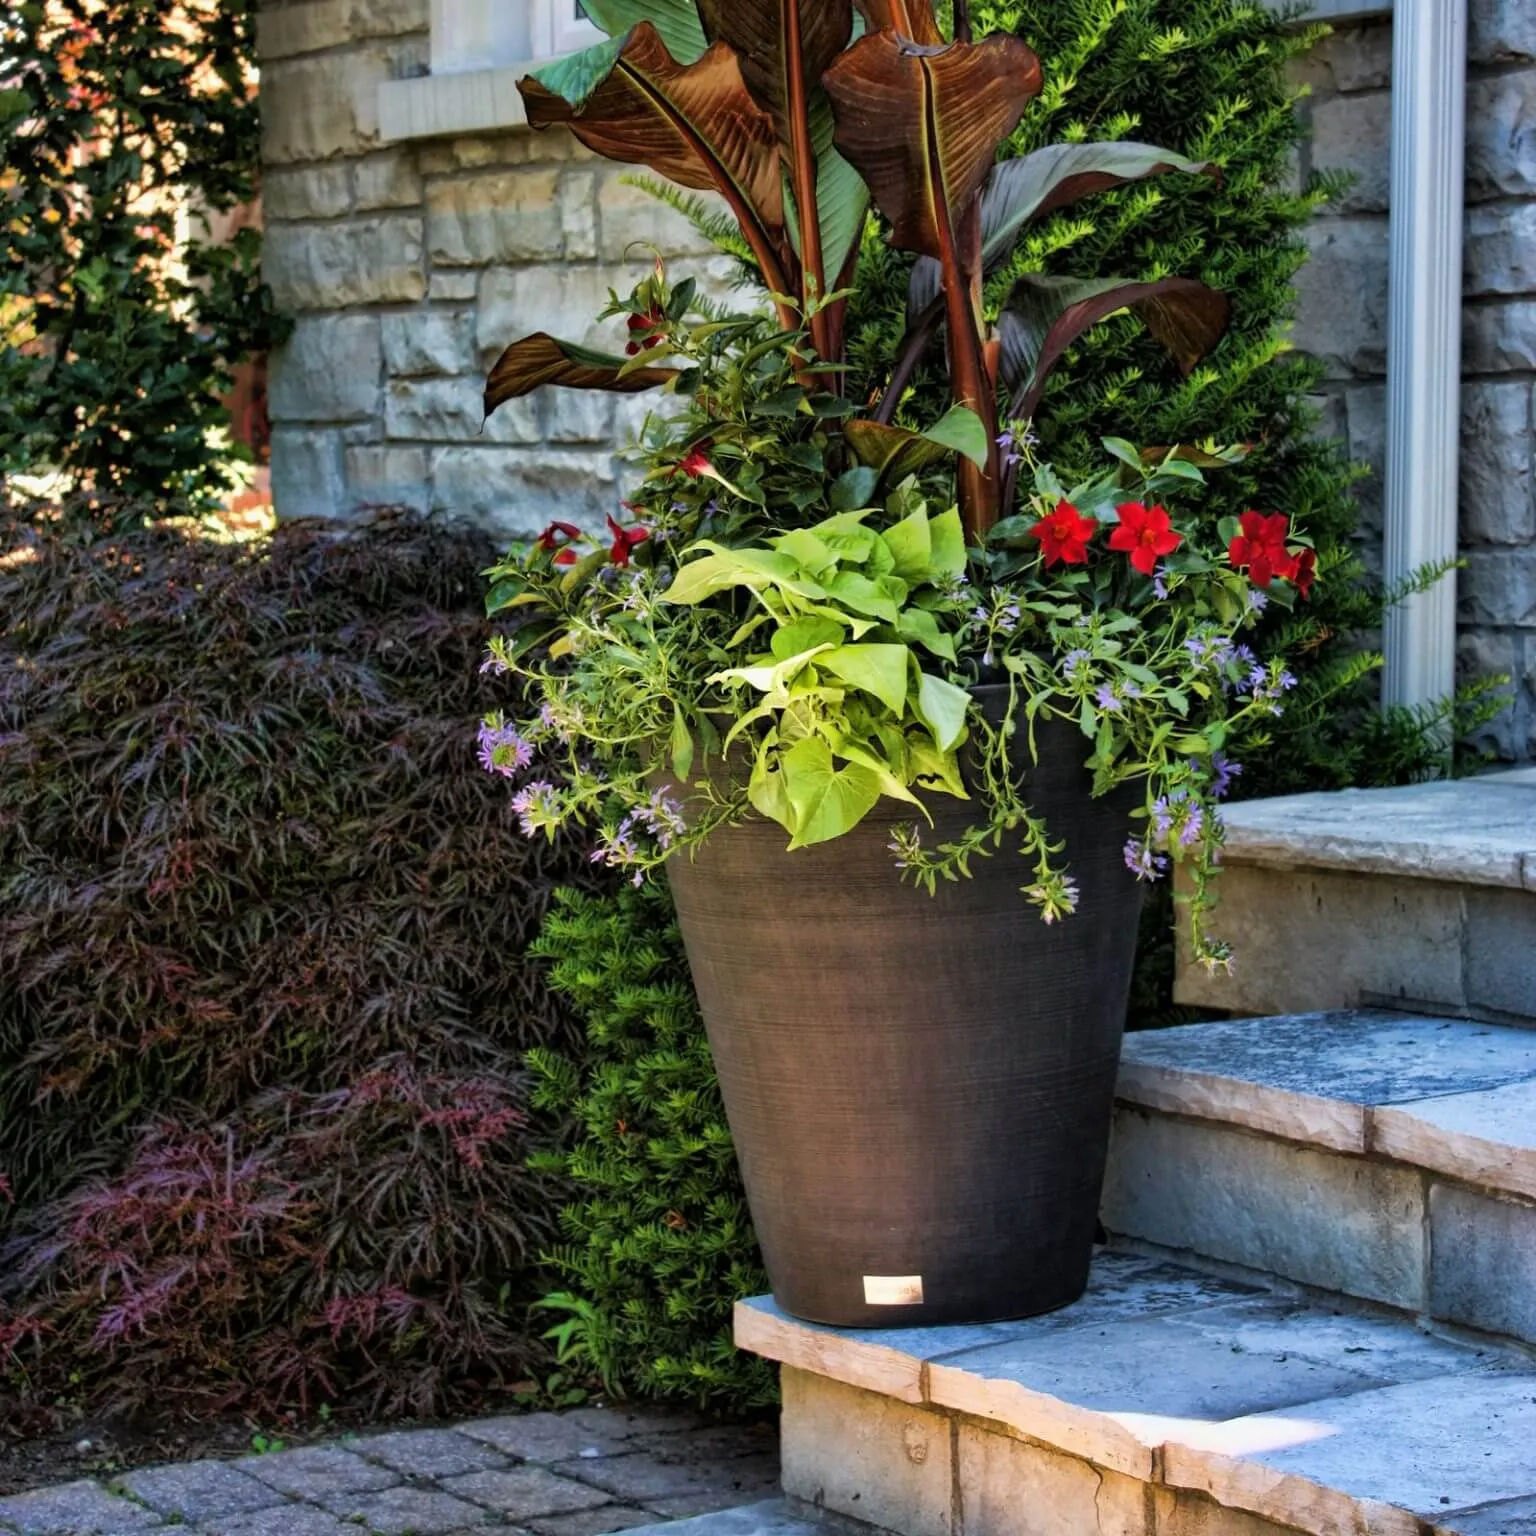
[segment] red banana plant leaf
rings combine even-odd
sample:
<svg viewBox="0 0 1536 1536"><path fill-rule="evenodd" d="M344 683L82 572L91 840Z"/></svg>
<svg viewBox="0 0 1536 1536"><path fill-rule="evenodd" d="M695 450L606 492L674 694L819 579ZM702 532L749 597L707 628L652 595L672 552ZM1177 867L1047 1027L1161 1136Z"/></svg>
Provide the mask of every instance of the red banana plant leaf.
<svg viewBox="0 0 1536 1536"><path fill-rule="evenodd" d="M487 418L501 404L546 385L634 394L663 385L677 377L677 369L650 365L638 367L627 366L627 359L586 348L539 332L514 343L504 351L489 374L484 394L484 407Z"/></svg>
<svg viewBox="0 0 1536 1536"><path fill-rule="evenodd" d="M1050 145L1020 158L999 163L993 168L981 197L981 214L984 267L990 274L1009 258L1028 224L1092 194L1171 172L1221 177L1215 162L1193 160L1159 147L1132 141ZM931 302L940 296L942 273L938 263L922 257L914 265L909 284L909 324L915 325Z"/></svg>
<svg viewBox="0 0 1536 1536"><path fill-rule="evenodd" d="M1187 376L1222 337L1231 314L1228 297L1192 278L1172 277L1146 282L1128 282L1123 279L1088 280L1030 274L1017 282L999 319L998 333L1002 343L1000 382L1011 393L1010 419L1028 419L1037 408L1049 374L1067 347L1084 332L1118 310L1132 309Z"/></svg>
<svg viewBox="0 0 1536 1536"><path fill-rule="evenodd" d="M978 44L920 45L888 29L865 37L842 55L823 78L833 104L838 148L862 175L878 208L892 225L891 244L935 258L943 269L953 398L980 418L991 440L996 434L995 383L986 364L976 302L981 278L979 250L962 250L958 232L971 213L1003 142L1013 131L1043 79L1038 59L1018 38L997 34ZM983 469L962 458L959 465L960 508L968 533L979 538L999 515L996 448Z"/></svg>
<svg viewBox="0 0 1536 1536"><path fill-rule="evenodd" d="M791 292L779 255L785 219L777 133L772 116L747 91L737 53L723 42L712 45L692 64L680 66L667 50L653 24L642 20L628 34L538 69L518 83L532 127L566 126L586 146L610 160L643 165L683 186L720 192L737 218L771 291Z"/></svg>
<svg viewBox="0 0 1536 1536"><path fill-rule="evenodd" d="M822 299L829 289L821 226L818 167L812 121L812 99L822 95L819 83L824 72L847 47L854 27L851 0L780 0L754 5L735 0L696 0L707 38L730 46L737 54L747 89L773 116L793 193L806 299ZM829 316L817 311L809 321L814 346L823 360L834 361Z"/></svg>

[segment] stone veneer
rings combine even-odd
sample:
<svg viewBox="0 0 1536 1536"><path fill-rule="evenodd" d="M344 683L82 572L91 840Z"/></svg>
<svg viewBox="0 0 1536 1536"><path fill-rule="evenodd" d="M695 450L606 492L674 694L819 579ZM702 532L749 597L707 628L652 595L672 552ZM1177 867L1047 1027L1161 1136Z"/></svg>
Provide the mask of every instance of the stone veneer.
<svg viewBox="0 0 1536 1536"><path fill-rule="evenodd" d="M429 0L268 0L261 21L267 278L297 328L272 368L273 486L280 515L343 517L368 504L392 503L466 515L507 534L529 534L556 516L598 523L620 493L616 450L644 418L646 399L552 393L507 405L482 429L479 393L485 369L505 344L533 328L593 341L621 333L592 324L610 286L626 289L645 268L637 241L684 259L720 292L729 269L688 227L566 136L523 131L385 145L376 106L380 83L427 71ZM1531 0L1471 0L1464 430L1460 661L1464 677L1502 670L1515 676L1517 698L1488 734L1506 759L1536 755L1536 494L1533 490L1532 390L1536 374L1536 4ZM1384 442L1390 24L1345 26L1301 66L1313 139L1301 166L1354 170L1357 183L1312 230L1313 260L1301 279L1296 341L1327 360L1326 424L1373 473L1360 487L1367 546L1379 546Z"/></svg>
<svg viewBox="0 0 1536 1536"><path fill-rule="evenodd" d="M1508 673L1515 681L1515 702L1484 734L1484 742L1506 760L1536 757L1536 486L1533 482L1533 383L1536 379L1536 4L1531 0L1470 0L1469 88L1467 105L1464 378L1462 409L1461 541L1466 567L1459 575L1459 673L1462 678ZM1339 28L1297 70L1313 93L1303 107L1313 134L1300 168L1352 171L1357 180L1311 230L1312 260L1300 276L1295 342L1328 363L1325 425L1371 473L1357 488L1368 559L1379 562L1385 431L1391 27L1386 21Z"/></svg>
<svg viewBox="0 0 1536 1536"><path fill-rule="evenodd" d="M624 339L619 322L593 323L612 286L626 292L647 268L650 246L682 259L717 295L726 289L729 266L686 224L564 133L517 130L480 137L383 145L376 100L380 82L426 72L429 0L301 0L263 9L260 34L264 132L265 270L279 308L296 319L293 336L274 360L271 390L273 489L280 516L344 517L373 503L461 514L509 535L535 531L557 517L598 524L616 505L621 468L614 450L634 434L652 403L646 398L549 391L505 405L483 425L480 398L486 371L505 344L534 329L612 347Z"/></svg>

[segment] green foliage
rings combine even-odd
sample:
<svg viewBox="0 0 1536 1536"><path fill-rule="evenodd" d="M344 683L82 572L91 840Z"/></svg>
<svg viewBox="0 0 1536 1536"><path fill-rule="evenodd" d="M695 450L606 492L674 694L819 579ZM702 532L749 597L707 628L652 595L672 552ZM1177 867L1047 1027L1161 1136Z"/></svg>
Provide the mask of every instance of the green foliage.
<svg viewBox="0 0 1536 1536"><path fill-rule="evenodd" d="M196 511L217 502L230 486L230 444L219 441L234 364L277 338L278 328L259 274L260 234L246 229L224 244L207 239L207 215L228 211L255 196L260 147L253 80L255 0L27 0L0 13L0 187L7 213L0 230L0 485L20 475L62 472L73 486L115 503L118 520L153 502Z"/></svg>
<svg viewBox="0 0 1536 1536"><path fill-rule="evenodd" d="M1326 28L1296 25L1257 0L972 0L976 31L1014 30L1040 54L1046 81L1007 151L1022 156L1048 142L1128 138L1156 143L1220 166L1222 179L1169 177L1105 192L1040 222L988 285L989 305L1001 306L1012 282L1031 269L1088 279L1107 269L1146 280L1177 273L1198 277L1228 295L1234 308L1226 339L1186 380L1129 316L1108 321L1076 342L1051 378L1036 423L1042 454L1063 467L1092 464L1099 440L1109 432L1145 445L1203 441L1251 441L1256 449L1243 465L1212 479L1205 514L1215 521L1252 507L1283 510L1316 546L1319 572L1314 600L1302 614L1274 615L1256 643L1263 655L1283 650L1299 682L1265 752L1248 761L1236 792L1248 796L1360 782L1390 762L1397 782L1440 770L1443 751L1421 721L1376 710L1378 655L1360 642L1379 628L1386 597L1368 578L1358 556L1358 512L1350 491L1356 474L1338 443L1315 438L1316 416L1308 398L1322 378L1321 366L1289 350L1283 334L1294 308L1293 279L1307 257L1303 229L1339 184L1326 175L1298 190L1291 166L1303 132L1284 65L1316 44ZM908 258L866 244L866 268L883 279L860 292L850 319L850 350L868 386L877 382L904 320ZM931 369L919 375L906 411L920 421L947 395L945 379Z"/></svg>
<svg viewBox="0 0 1536 1536"><path fill-rule="evenodd" d="M474 724L489 700L477 667L487 639L478 577L493 553L486 535L408 517L385 517L346 532L294 523L252 543L222 543L158 522L90 543L60 534L56 521L0 526L0 1421L65 1392L94 1408L118 1402L172 1411L237 1406L263 1417L320 1406L429 1414L471 1409L548 1361L527 1325L539 1251L554 1239L561 1189L530 1171L523 1052L537 1044L570 1051L579 1037L526 954L554 888L591 879L582 850L526 840L474 756Z"/></svg>
<svg viewBox="0 0 1536 1536"><path fill-rule="evenodd" d="M641 371L661 348L677 361L688 408L648 427L638 454L647 476L630 510L652 522L611 526L601 541L561 523L492 571L491 612L520 616L521 628L492 642L493 666L524 680L539 711L511 724L498 712L482 728L488 769L523 781L512 803L531 833L600 827L596 858L636 878L754 812L786 830L789 851L846 836L885 798L908 806L914 822L891 840L897 869L930 892L1009 838L1034 866L1023 895L1049 923L1076 911L1077 888L1050 829L1018 793L1007 738L1053 718L1079 729L1096 795L1133 780L1145 794L1125 860L1142 879L1155 880L1177 859L1193 870L1190 934L1203 964L1226 965L1230 951L1204 924L1220 842L1217 804L1231 783L1230 749L1263 745L1294 678L1276 658L1263 666L1239 637L1267 607L1290 611L1310 586L1313 553L1281 517L1247 513L1202 546L1187 530L1206 490L1201 462L1224 470L1243 453L1189 448L1146 456L1113 437L1102 445L1109 467L1067 485L1019 439L1007 438L1024 511L991 527L985 547L968 550L958 508L933 513L918 476L943 489L948 457L985 458L987 439L973 412L953 406L928 431L849 421L839 446L822 407L844 404L794 380L802 334L777 332L763 317L696 318L660 268L616 308L630 316L634 356L611 367ZM953 842L924 845L925 793L973 801L969 827ZM994 726L973 693L978 684L1005 684L1006 716ZM532 775L534 752L564 754L557 784ZM679 475L709 489L702 508L677 493ZM856 460L834 476L840 446Z"/></svg>
<svg viewBox="0 0 1536 1536"><path fill-rule="evenodd" d="M736 1352L730 1338L734 1300L766 1289L712 1063L667 896L657 887L599 897L561 891L532 952L551 962L549 984L585 1022L586 1042L581 1055L536 1049L528 1058L536 1080L533 1104L569 1130L563 1149L539 1153L535 1165L575 1185L579 1195L561 1213L566 1242L546 1256L567 1288L545 1300L562 1360L590 1368L615 1392L686 1399L704 1405L748 1410L776 1400L775 1372L765 1360Z"/></svg>

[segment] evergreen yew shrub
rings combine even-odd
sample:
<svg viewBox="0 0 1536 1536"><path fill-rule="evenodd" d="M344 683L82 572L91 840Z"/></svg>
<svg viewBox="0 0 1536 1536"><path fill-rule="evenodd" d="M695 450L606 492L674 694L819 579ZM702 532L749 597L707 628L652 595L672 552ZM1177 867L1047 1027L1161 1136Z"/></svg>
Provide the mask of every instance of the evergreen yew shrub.
<svg viewBox="0 0 1536 1536"><path fill-rule="evenodd" d="M523 837L501 788L475 764L475 722L490 704L477 673L487 638L479 575L493 555L485 536L402 517L343 533L297 524L248 545L217 543L162 524L82 546L36 523L0 538L0 1171L14 1200L0 1204L0 1417L58 1394L163 1407L233 1404L261 1413L325 1403L443 1412L520 1378L544 1351L526 1332L534 1258L555 1236L559 1186L530 1168L523 1052L536 1044L570 1050L578 1036L527 954L555 884L587 879L581 854Z"/></svg>
<svg viewBox="0 0 1536 1536"><path fill-rule="evenodd" d="M575 1198L561 1213L564 1242L547 1256L567 1288L545 1300L563 1356L594 1369L611 1389L743 1410L775 1401L776 1379L767 1361L736 1352L730 1339L733 1302L766 1288L713 1065L665 887L655 883L602 898L563 890L532 953L551 962L549 983L585 1021L585 1051L577 1056L536 1048L528 1061L538 1080L533 1104L574 1128L567 1148L543 1150L534 1163L574 1185Z"/></svg>

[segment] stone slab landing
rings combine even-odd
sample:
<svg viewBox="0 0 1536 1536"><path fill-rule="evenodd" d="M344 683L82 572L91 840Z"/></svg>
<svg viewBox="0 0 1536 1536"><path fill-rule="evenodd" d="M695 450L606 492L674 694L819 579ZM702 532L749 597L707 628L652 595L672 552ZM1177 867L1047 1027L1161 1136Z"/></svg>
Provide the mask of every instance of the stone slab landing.
<svg viewBox="0 0 1536 1536"><path fill-rule="evenodd" d="M1341 1011L1209 1023L1131 1035L1125 1040L1102 1215L1109 1233L1168 1251L1273 1274L1320 1289L1387 1304L1412 1314L1536 1344L1536 1030L1376 1011Z"/></svg>
<svg viewBox="0 0 1536 1536"><path fill-rule="evenodd" d="M1215 930L1233 944L1240 961L1232 976L1212 976L1190 963L1182 945L1176 995L1179 1001L1238 1013L1269 1014L1376 1004L1536 1026L1536 769L1525 768L1473 778L1391 788L1304 794L1242 802L1224 811L1227 841Z"/></svg>
<svg viewBox="0 0 1536 1536"><path fill-rule="evenodd" d="M763 1297L737 1306L736 1342L783 1365L783 1486L790 1499L908 1536L1447 1536L1531 1536L1536 1530L1536 1359L1493 1343L1438 1335L1399 1315L1361 1304L1322 1302L1281 1286L1249 1284L1135 1254L1106 1251L1097 1258L1089 1291L1077 1305L1041 1318L979 1327L876 1331L840 1330L796 1321Z"/></svg>

